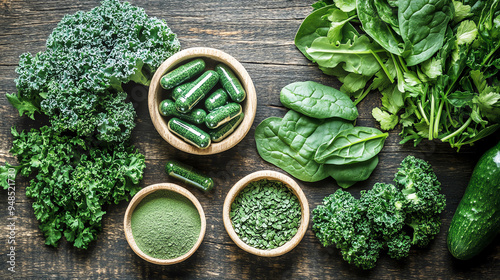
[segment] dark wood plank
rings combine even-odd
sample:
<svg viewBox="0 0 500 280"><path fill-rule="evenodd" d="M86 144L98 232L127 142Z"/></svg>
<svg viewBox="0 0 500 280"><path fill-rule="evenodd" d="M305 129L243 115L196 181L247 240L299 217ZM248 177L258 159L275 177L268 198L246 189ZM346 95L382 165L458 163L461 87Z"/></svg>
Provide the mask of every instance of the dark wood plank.
<svg viewBox="0 0 500 280"><path fill-rule="evenodd" d="M31 207L31 202L25 195L26 179L21 178L17 181L16 214L19 219L16 225L16 273L7 272L7 193L0 191L0 252L1 256L0 278L30 279L36 278L147 279L351 279L365 278L388 279L418 278L467 279L473 278L496 279L500 273L500 243L498 239L476 259L466 262L454 260L446 249L446 233L454 211L463 193L479 155L500 139L498 134L475 146L465 148L458 153L442 143L424 142L416 148L411 144L400 145L398 131L392 131L380 156L380 164L368 180L357 184L348 190L355 195L361 190L370 188L375 182L389 182L401 161L408 153L427 160L433 165L449 202L443 215L442 231L427 249L412 249L408 258L403 261L395 261L383 254L376 268L370 271L362 271L345 263L334 248L321 248L310 228L297 248L286 255L272 259L257 257L244 252L233 243L225 231L222 220L222 207L225 196L230 187L247 174L261 169L281 170L261 159L257 154L253 134L258 123L270 116L283 116L286 112L279 102L279 90L290 82L312 80L338 88L340 84L333 78L324 75L297 50L293 43L294 34L303 19L311 11L310 4L314 1L259 1L244 2L234 0L218 1L214 0L200 1L187 0L157 1L130 1L144 8L152 16L164 19L179 37L183 48L202 46L218 48L232 55L244 65L254 81L258 96L257 116L248 136L232 150L213 156L194 156L176 150L161 139L154 129L147 108L147 87L130 86L127 90L138 112L137 126L131 140L147 158L147 166L141 186L162 182L175 182L164 173L164 164L168 159L175 158L195 166L214 178L216 186L213 192L207 193L192 189L204 208L207 216L207 233L199 250L185 262L171 266L158 266L147 263L135 255L125 240L122 225L127 202L107 206L101 234L88 250L77 250L64 241L56 248L45 246ZM42 51L47 37L64 14L91 9L100 1L42 1L0 0L0 140L0 161L17 162L8 152L12 143L10 127L15 126L19 129L28 129L46 124L47 120L38 115L35 122L25 117L19 117L17 112L6 100L5 93L15 92L15 70L20 53ZM311 209L321 203L322 199L339 188L331 178L315 183L299 182L308 198ZM376 126L370 114L372 107L380 105L379 95L372 94L358 106L360 112L359 125Z"/></svg>

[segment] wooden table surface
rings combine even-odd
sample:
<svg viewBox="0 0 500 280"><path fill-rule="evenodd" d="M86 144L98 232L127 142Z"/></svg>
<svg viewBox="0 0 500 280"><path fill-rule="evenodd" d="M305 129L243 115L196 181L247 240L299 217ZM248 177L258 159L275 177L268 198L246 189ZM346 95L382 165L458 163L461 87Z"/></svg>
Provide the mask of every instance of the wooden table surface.
<svg viewBox="0 0 500 280"><path fill-rule="evenodd" d="M103 221L103 231L88 250L79 250L64 241L56 248L46 246L31 207L31 201L25 197L26 178L18 178L16 200L16 273L8 271L7 192L0 190L0 279L67 278L91 279L340 279L374 278L385 279L429 278L434 279L500 279L500 237L475 259L466 262L455 260L446 249L446 236L451 218L463 194L474 166L480 154L500 140L499 133L474 146L464 148L458 153L446 144L426 141L414 148L412 144L400 145L398 131L392 131L380 156L380 163L369 180L357 184L347 190L356 195L363 189L368 189L376 182L390 182L401 160L411 154L431 162L441 183L448 202L442 217L441 232L427 249L411 249L409 257L401 261L396 261L383 254L373 271L363 271L344 262L336 249L322 247L309 228L302 242L288 254L275 258L264 258L248 254L237 247L228 236L223 226L222 209L224 199L231 186L244 176L255 171L267 169L282 171L261 159L257 153L254 138L255 127L267 117L284 115L286 111L279 101L279 91L290 82L311 80L339 88L338 81L323 74L296 49L293 42L295 33L301 22L312 10L310 4L314 1L286 0L264 1L207 0L203 1L182 0L154 1L130 1L144 8L149 15L164 19L179 38L183 49L190 47L213 47L229 53L242 63L252 78L257 91L258 101L257 114L252 128L244 140L229 151L210 156L195 156L175 150L160 137L153 127L147 108L147 88L134 86L128 90L138 113L137 124L132 137L134 143L146 157L147 166L141 186L164 182L175 182L164 173L164 164L169 159L177 159L200 168L215 179L215 191L207 194L191 189L204 208L207 218L207 229L204 241L196 253L185 262L171 266L160 266L147 263L134 254L126 242L122 226L127 202L108 206ZM42 116L37 122L19 115L6 99L5 93L15 92L16 67L19 55L24 52L35 53L44 50L45 40L64 14L90 9L99 4L98 0L64 1L0 0L0 161L15 163L17 159L8 153L12 143L10 127L14 125L19 129L38 127L45 122ZM320 204L323 198L339 188L332 178L315 183L298 182L306 195L311 209ZM373 93L357 106L360 112L359 125L375 126L370 113L372 108L380 104L380 95Z"/></svg>

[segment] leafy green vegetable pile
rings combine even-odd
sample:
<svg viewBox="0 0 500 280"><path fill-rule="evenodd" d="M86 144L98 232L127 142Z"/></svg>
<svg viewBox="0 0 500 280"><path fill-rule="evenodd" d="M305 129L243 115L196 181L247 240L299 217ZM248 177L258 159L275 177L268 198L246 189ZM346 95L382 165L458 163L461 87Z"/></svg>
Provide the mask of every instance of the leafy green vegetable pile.
<svg viewBox="0 0 500 280"><path fill-rule="evenodd" d="M374 267L381 251L387 250L389 256L396 259L407 257L412 244L421 247L427 246L434 237L440 230L441 221L439 215L444 210L446 201L444 195L440 193L440 184L430 165L426 162L409 155L403 160L394 180L395 184L376 183L371 190L362 191L359 199L354 198L351 194L340 189L324 199L323 204L318 206L312 211L313 217L313 230L323 246L336 245L345 261L364 269L370 269Z"/></svg>
<svg viewBox="0 0 500 280"><path fill-rule="evenodd" d="M148 85L155 70L164 60L180 49L177 37L162 20L148 17L143 9L115 0L103 0L101 5L89 11L65 16L47 39L46 50L33 56L28 53L22 54L16 72L20 75L16 80L17 93L7 94L8 99L21 115L25 114L34 119L36 112L47 115L51 125L25 132L18 133L15 128L11 129L14 139L11 153L17 156L19 166L6 165L0 168L1 185L7 190L13 172L31 178L30 185L26 188L27 196L33 199L34 212L48 245L56 246L62 235L76 247L86 249L100 230L104 205L121 201L136 193L145 167L145 157L128 143L136 114L132 104L126 101L127 95L122 88L125 83L132 82Z"/></svg>
<svg viewBox="0 0 500 280"><path fill-rule="evenodd" d="M307 58L316 63L324 73L338 78L343 84L340 90L349 94L358 104L370 91L377 90L382 93L382 107L373 109L372 114L384 130L391 130L400 123L402 143L413 140L416 145L424 139L439 139L458 149L463 145L470 144L495 132L500 126L500 81L497 76L500 66L500 0L466 0L462 1L440 0L436 1L422 0L415 1L403 0L356 0L341 1L323 0L314 4L315 11L306 18L298 30L295 39L296 46Z"/></svg>
<svg viewBox="0 0 500 280"><path fill-rule="evenodd" d="M19 111L20 115L26 114L34 119L34 112L40 112L48 116L53 127L59 131L70 130L81 136L95 135L96 139L108 142L115 141L119 142L128 139L134 126L135 112L131 103L125 102L126 96L121 86L130 81L149 86L150 80L156 69L162 62L181 48L177 38L164 21L148 17L144 10L125 2L121 3L117 0L103 0L101 5L88 12L78 12L72 15L66 15L49 36L46 43L46 50L33 56L28 53L22 54L16 72L20 75L16 80L17 93L7 95L9 100Z"/></svg>
<svg viewBox="0 0 500 280"><path fill-rule="evenodd" d="M366 180L378 164L378 154L381 150L388 135L376 129L368 127L354 127L353 122L358 116L357 108L347 95L333 88L312 81L292 83L283 88L280 95L280 99L283 105L290 109L283 118L271 117L264 120L256 127L255 138L258 152L263 159L281 168L296 178L305 181L313 182L322 180L330 176L334 178L341 187L348 188L356 182Z"/></svg>

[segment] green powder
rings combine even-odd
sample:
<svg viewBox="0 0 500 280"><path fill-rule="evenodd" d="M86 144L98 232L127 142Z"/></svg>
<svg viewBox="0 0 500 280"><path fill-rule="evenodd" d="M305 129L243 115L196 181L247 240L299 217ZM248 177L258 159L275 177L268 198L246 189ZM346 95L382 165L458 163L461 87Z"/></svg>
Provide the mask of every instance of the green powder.
<svg viewBox="0 0 500 280"><path fill-rule="evenodd" d="M200 216L194 204L187 198L177 193L166 190L159 190L147 196L138 204L131 217L131 224L132 234L138 247L146 254L152 257L160 259L173 259L185 254L194 246L198 239L201 229L201 221Z"/></svg>

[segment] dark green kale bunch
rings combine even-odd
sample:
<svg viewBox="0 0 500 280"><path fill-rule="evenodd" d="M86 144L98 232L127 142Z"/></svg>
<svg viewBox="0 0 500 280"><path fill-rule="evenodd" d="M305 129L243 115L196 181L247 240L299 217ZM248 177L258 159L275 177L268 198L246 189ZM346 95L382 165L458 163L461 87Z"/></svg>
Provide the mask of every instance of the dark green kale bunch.
<svg viewBox="0 0 500 280"><path fill-rule="evenodd" d="M438 180L430 165L426 162L409 155L402 162L400 167L395 175L395 185L382 183L376 183L371 190L362 191L359 199L354 198L351 194L340 189L324 199L323 204L316 207L313 211L313 230L323 246L335 245L340 251L345 260L363 269L370 269L374 267L381 251L386 250L389 256L396 259L406 258L412 245L423 247L427 245L439 231L441 223L439 215L445 208L445 197L440 192L441 188Z"/></svg>
<svg viewBox="0 0 500 280"><path fill-rule="evenodd" d="M14 137L13 146L10 153L18 157L19 166L13 166L7 165L0 168L0 176L2 187L9 188L8 179L16 176L8 176L10 169L26 177L32 176L30 183L26 188L26 195L33 199L33 207L36 218L40 222L39 226L46 239L46 244L56 246L63 235L70 242L76 247L86 249L91 241L95 240L101 228L101 221L105 212L102 208L106 204L117 203L140 191L139 183L142 178L145 165L145 157L132 146L121 143L117 145L102 146L96 146L91 139L63 134L49 126L44 126L39 130L33 129L29 132L18 133L14 127L12 133Z"/></svg>
<svg viewBox="0 0 500 280"><path fill-rule="evenodd" d="M20 56L19 66L15 71L20 75L16 80L17 93L7 95L8 99L19 111L20 115L25 114L33 118L36 111L48 115L52 125L59 131L68 130L76 132L79 136L87 136L95 133L98 140L109 142L119 142L128 139L134 126L135 113L132 104L125 102L126 94L123 93L122 85L131 81L144 85L149 85L152 75L162 62L180 49L179 41L164 21L147 15L144 10L128 3L115 0L103 0L101 5L88 12L79 12L63 17L47 40L45 50L33 56L29 53L25 53Z"/></svg>

